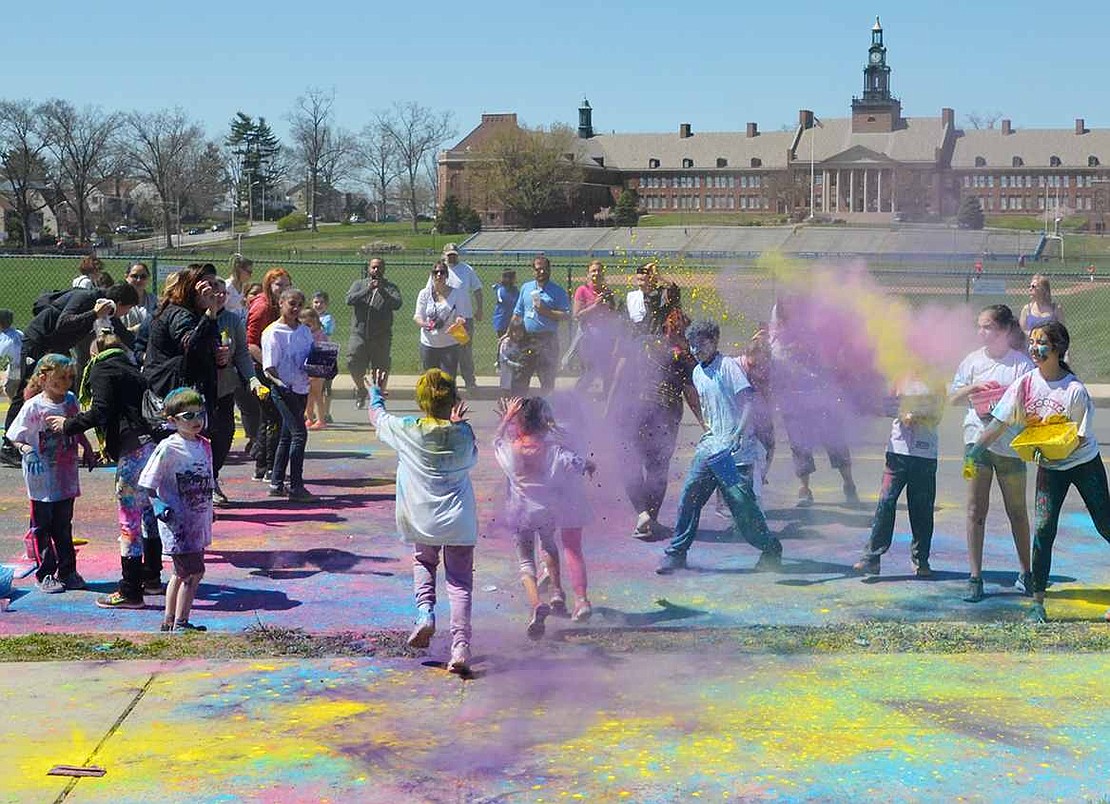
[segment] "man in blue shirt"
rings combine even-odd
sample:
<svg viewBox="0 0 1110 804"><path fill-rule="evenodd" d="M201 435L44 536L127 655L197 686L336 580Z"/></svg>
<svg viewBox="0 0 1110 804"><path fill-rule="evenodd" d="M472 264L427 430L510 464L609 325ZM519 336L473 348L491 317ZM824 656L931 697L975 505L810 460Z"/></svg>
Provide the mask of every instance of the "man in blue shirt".
<svg viewBox="0 0 1110 804"><path fill-rule="evenodd" d="M533 260L534 280L523 284L513 314L513 321L523 322L527 337L527 344L535 356L534 360L528 362L522 382L530 383L533 370L539 377L542 391L547 392L553 390L559 359L558 329L560 322L571 317L570 299L565 289L550 280L550 262L546 256L540 255Z"/></svg>
<svg viewBox="0 0 1110 804"><path fill-rule="evenodd" d="M752 415L754 390L737 361L723 356L718 352L719 327L711 321L698 321L687 329L687 338L691 352L698 361L692 376L699 398L703 417L707 431L698 444L682 490L674 536L656 573L667 574L686 567L687 553L696 536L702 509L715 490L720 489L738 530L750 544L761 550L762 555L756 565L756 570L775 570L781 567L782 544L770 533L753 489L753 474L758 453Z"/></svg>

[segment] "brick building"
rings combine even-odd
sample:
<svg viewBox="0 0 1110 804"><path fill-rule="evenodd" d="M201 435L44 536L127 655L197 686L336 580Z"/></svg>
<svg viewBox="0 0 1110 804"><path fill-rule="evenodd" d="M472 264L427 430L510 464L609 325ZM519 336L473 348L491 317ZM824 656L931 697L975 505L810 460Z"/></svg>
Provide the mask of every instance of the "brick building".
<svg viewBox="0 0 1110 804"><path fill-rule="evenodd" d="M637 190L642 211L698 213L724 211L868 222L935 219L955 215L964 195L978 196L987 214L1086 215L1092 231L1103 231L1110 218L1110 130L1089 130L1080 118L1072 129L1018 130L1006 119L998 129L964 130L957 127L953 108L941 108L939 117L904 117L900 100L892 94L891 73L881 25L876 18L864 66L862 95L852 98L850 117L820 118L808 109L800 109L797 126L791 131L761 132L754 121L742 132L698 132L691 123L682 123L670 134L596 134L590 104L584 100L579 110L577 152L569 155L585 169L584 185L609 188L608 199L613 202L625 187ZM438 155L440 204L449 193L478 210L487 229L514 225L494 202L476 198L467 181L467 164L482 158L482 144L502 126L518 126L516 114L490 114L454 147Z"/></svg>

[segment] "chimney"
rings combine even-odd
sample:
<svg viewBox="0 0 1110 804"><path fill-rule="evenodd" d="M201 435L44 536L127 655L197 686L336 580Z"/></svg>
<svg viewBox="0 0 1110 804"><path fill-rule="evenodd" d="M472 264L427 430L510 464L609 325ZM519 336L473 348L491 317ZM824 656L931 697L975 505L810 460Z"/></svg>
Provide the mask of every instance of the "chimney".
<svg viewBox="0 0 1110 804"><path fill-rule="evenodd" d="M690 138L692 135L692 129L691 124L687 123L681 123L679 127L679 138Z"/></svg>
<svg viewBox="0 0 1110 804"><path fill-rule="evenodd" d="M1085 122L1084 118L1075 118L1075 133L1078 135L1082 135L1086 133Z"/></svg>
<svg viewBox="0 0 1110 804"><path fill-rule="evenodd" d="M1001 119L1001 132L1003 136L1007 136L1012 134L1011 119Z"/></svg>
<svg viewBox="0 0 1110 804"><path fill-rule="evenodd" d="M813 127L814 123L814 113L810 110L799 110L799 125L804 129L809 129Z"/></svg>
<svg viewBox="0 0 1110 804"><path fill-rule="evenodd" d="M748 122L746 125L746 138L752 138L758 136L758 128L756 122Z"/></svg>
<svg viewBox="0 0 1110 804"><path fill-rule="evenodd" d="M954 120L955 122L954 111L952 108L944 107L941 111L942 128L954 128Z"/></svg>

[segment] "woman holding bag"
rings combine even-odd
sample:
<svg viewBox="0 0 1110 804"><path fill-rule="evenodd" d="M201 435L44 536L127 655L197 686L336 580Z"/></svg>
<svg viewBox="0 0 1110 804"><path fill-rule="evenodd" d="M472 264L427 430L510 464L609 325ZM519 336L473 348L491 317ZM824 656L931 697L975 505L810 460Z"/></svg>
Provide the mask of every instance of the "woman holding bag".
<svg viewBox="0 0 1110 804"><path fill-rule="evenodd" d="M437 368L454 377L458 367L460 343L466 342L457 333L465 334L465 319L457 313L457 304L464 289L451 287L448 283L448 266L442 262L437 262L432 270L430 283L419 292L413 320L420 328L420 348L423 370Z"/></svg>
<svg viewBox="0 0 1110 804"><path fill-rule="evenodd" d="M1093 427L1094 406L1087 390L1063 359L1070 345L1070 336L1064 324L1053 321L1031 330L1028 343L1029 354L1037 368L1012 384L991 412L991 420L965 458L964 475L972 480L978 472L977 463L987 448L1013 424L1028 428L1059 422L1075 426L1075 439L1051 459L1036 451L1037 472L1032 554L1032 578L1034 603L1027 616L1031 622L1046 622L1045 591L1051 567L1051 553L1057 533L1060 510L1071 485L1077 488L1100 535L1110 543L1110 492Z"/></svg>

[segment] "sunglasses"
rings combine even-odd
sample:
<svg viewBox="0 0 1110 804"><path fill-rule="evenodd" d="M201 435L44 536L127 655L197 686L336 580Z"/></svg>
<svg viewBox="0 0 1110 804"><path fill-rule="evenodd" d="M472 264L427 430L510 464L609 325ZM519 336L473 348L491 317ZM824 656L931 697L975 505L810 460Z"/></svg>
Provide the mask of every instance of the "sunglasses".
<svg viewBox="0 0 1110 804"><path fill-rule="evenodd" d="M186 421L193 421L199 419L203 419L207 416L205 411L186 411L174 415L174 418Z"/></svg>
<svg viewBox="0 0 1110 804"><path fill-rule="evenodd" d="M131 274L127 277L131 279L142 280L149 279L149 274Z"/></svg>
<svg viewBox="0 0 1110 804"><path fill-rule="evenodd" d="M444 276L448 275L448 271L433 271L430 273L434 276Z"/></svg>

